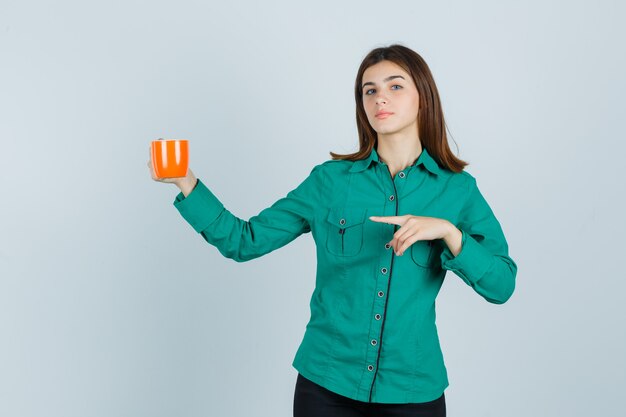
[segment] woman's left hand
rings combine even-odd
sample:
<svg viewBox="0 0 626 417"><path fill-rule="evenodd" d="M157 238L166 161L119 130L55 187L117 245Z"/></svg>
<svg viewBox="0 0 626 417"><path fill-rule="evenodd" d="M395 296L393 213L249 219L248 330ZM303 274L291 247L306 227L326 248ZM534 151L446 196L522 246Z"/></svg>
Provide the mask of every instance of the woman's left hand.
<svg viewBox="0 0 626 417"><path fill-rule="evenodd" d="M400 227L394 234L393 238L389 243L393 248L397 255L401 256L405 250L418 240L427 240L442 239L448 236L451 232L452 228L456 228L452 223L444 219L431 217L417 216L407 214L400 216L370 216L369 219L373 221L399 225Z"/></svg>

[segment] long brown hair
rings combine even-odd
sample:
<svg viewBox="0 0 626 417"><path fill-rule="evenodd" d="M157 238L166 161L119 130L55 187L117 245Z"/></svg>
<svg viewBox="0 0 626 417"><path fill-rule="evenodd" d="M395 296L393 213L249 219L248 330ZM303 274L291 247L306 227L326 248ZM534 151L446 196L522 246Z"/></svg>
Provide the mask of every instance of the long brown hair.
<svg viewBox="0 0 626 417"><path fill-rule="evenodd" d="M363 106L362 97L362 79L364 72L367 68L384 60L390 61L402 67L412 78L419 94L418 129L418 134L422 147L426 148L429 154L443 167L455 172L460 172L468 163L456 157L449 148L446 132L447 126L445 122L438 91L429 67L421 56L411 49L399 44L372 49L364 58L357 73L355 85L356 118L359 141L359 151L349 154L338 154L331 151L330 154L333 160L349 160L353 161L363 159L369 155L377 140L377 133L370 125Z"/></svg>

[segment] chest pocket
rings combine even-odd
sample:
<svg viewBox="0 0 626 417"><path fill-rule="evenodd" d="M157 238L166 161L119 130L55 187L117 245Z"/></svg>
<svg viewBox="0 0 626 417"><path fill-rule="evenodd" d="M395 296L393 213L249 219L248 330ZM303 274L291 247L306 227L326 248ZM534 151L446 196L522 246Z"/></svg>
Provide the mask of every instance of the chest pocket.
<svg viewBox="0 0 626 417"><path fill-rule="evenodd" d="M411 245L411 257L414 263L423 268L434 268L441 265L440 256L443 248L440 245L440 241L436 240L420 240Z"/></svg>
<svg viewBox="0 0 626 417"><path fill-rule="evenodd" d="M327 231L326 247L329 253L338 256L353 256L359 253L363 244L364 224L367 208L348 208L342 207L340 208L331 208L326 219Z"/></svg>

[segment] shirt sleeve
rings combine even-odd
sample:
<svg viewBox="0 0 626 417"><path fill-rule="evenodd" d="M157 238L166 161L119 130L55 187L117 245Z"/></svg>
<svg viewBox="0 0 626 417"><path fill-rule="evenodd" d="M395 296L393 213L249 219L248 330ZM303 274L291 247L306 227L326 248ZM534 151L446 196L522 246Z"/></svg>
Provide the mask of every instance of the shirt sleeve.
<svg viewBox="0 0 626 417"><path fill-rule="evenodd" d="M501 304L507 301L514 291L517 271L517 266L508 253L508 245L499 222L477 186L476 179L472 177L470 182L467 199L459 218L458 227L462 233L462 243L461 250L455 257L444 243L441 255L442 267L447 270L451 270L479 294L488 301L495 304Z"/></svg>
<svg viewBox="0 0 626 417"><path fill-rule="evenodd" d="M222 255L238 262L248 261L271 252L289 243L302 234L311 231L310 225L316 203L321 199L321 164L314 167L307 178L296 187L270 206L248 220L241 219L226 209L220 200L199 179L193 191L185 198L181 191L172 203L185 220L210 244L216 247Z"/></svg>

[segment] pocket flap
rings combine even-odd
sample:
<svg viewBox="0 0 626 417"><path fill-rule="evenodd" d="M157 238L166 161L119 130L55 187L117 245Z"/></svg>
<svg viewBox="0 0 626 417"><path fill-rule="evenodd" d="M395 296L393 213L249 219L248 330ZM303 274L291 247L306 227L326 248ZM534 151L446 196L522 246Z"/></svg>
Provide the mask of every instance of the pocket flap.
<svg viewBox="0 0 626 417"><path fill-rule="evenodd" d="M327 221L336 226L342 228L348 228L363 223L365 219L367 208L348 208L340 207L338 208L330 208L327 218Z"/></svg>

